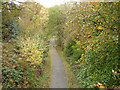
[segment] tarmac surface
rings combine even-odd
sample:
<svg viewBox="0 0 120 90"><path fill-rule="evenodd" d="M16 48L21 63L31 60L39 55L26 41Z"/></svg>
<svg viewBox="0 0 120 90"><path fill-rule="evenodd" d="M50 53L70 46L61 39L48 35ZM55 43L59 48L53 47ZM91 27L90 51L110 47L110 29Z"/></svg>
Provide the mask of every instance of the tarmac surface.
<svg viewBox="0 0 120 90"><path fill-rule="evenodd" d="M51 45L49 52L50 52L51 60L51 70L52 68L51 75L51 83L50 88L68 88L67 80L65 70L64 65L61 60L57 52L55 47L56 45L54 39L52 39L54 38L50 39L50 47Z"/></svg>

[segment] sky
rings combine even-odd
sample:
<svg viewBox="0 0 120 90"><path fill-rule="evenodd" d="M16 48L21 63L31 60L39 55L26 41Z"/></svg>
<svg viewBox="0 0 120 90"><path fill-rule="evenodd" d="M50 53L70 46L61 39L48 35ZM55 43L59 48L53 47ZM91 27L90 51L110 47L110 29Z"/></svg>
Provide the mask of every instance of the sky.
<svg viewBox="0 0 120 90"><path fill-rule="evenodd" d="M82 1L95 1L96 2L96 1L117 1L117 0L33 0L33 1L35 1L35 2L39 3L45 7L48 7L49 8L49 7L52 7L56 5L59 5L65 3L65 2L69 2L69 1L81 1L82 2ZM16 0L16 1L25 2L26 0ZM27 1L32 1L32 0L27 0ZM119 0L118 0L119 1ZM16 4L17 4L17 3Z"/></svg>
<svg viewBox="0 0 120 90"><path fill-rule="evenodd" d="M47 8L52 7L54 7L52 6L63 4L63 3L71 1L71 0L33 0L34 1L38 3L39 3L45 7L49 7ZM23 2L27 0L15 0L18 1ZM78 0L72 0L73 1L80 1ZM29 0L29 1L30 1L31 0Z"/></svg>
<svg viewBox="0 0 120 90"><path fill-rule="evenodd" d="M51 7L55 5L59 5L64 3L68 1L72 1L70 0L35 0L35 1L40 3L44 6L47 7ZM78 0L73 0L76 1L80 1Z"/></svg>

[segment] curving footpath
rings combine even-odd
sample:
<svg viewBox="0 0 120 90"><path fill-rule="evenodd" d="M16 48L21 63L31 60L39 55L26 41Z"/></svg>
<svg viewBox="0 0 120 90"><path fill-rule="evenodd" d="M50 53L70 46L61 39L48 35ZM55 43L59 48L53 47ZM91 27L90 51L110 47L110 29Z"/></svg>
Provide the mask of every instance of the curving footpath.
<svg viewBox="0 0 120 90"><path fill-rule="evenodd" d="M55 46L55 42L54 39L51 39L50 42L50 47L51 45L49 52L50 52L51 60L51 70L52 68L51 77L51 83L50 88L68 88L67 80L65 70L64 65L61 60L57 52L55 47L53 46Z"/></svg>

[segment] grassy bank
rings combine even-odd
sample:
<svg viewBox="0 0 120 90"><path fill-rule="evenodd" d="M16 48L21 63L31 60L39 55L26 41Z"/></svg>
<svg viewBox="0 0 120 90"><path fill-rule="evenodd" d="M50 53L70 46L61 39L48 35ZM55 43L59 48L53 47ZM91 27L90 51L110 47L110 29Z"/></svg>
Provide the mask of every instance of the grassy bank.
<svg viewBox="0 0 120 90"><path fill-rule="evenodd" d="M59 55L61 59L64 64L64 65L66 72L67 79L68 83L68 88L79 88L79 86L76 78L70 66L66 60L65 56L64 56L63 52L59 46L56 47L56 48Z"/></svg>
<svg viewBox="0 0 120 90"><path fill-rule="evenodd" d="M40 86L41 84L40 88L50 88L50 84L51 70L51 58L49 53L48 52L48 57L45 65L42 77L40 77Z"/></svg>

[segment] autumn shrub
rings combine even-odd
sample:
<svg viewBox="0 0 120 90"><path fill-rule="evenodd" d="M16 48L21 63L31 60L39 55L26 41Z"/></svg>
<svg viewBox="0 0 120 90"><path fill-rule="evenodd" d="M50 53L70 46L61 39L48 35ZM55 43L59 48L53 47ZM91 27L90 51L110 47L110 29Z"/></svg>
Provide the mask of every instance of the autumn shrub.
<svg viewBox="0 0 120 90"><path fill-rule="evenodd" d="M78 80L79 84L81 88L96 87L95 83L100 83L108 88L114 88L120 84L119 79L120 78L119 71L120 70L119 63L119 39L118 41L119 35L119 22L118 24L119 18L119 12L118 8L119 2L104 2L106 3L98 2L91 2L87 3L83 2L76 2L68 5L69 6L70 5L71 6L65 14L66 16L64 27L64 40L61 42L64 43L64 50L66 57L67 60L70 64ZM71 43L71 42L71 41L75 43Z"/></svg>
<svg viewBox="0 0 120 90"><path fill-rule="evenodd" d="M79 42L81 41L76 41L76 44L72 46L73 50L73 56L72 54L73 59L77 60L81 58L81 56L84 52L84 49L80 46Z"/></svg>
<svg viewBox="0 0 120 90"><path fill-rule="evenodd" d="M105 85L106 87L111 88L112 88L120 84L119 80L119 76L115 76L113 72L111 71L113 70L117 72L119 68L119 51L118 44L115 39L110 38L112 39L105 39L110 37L106 35L102 35L104 36L101 36L97 38L91 40L92 44L91 42L85 49L85 53L81 55L81 57L78 61L80 69L78 74L77 75L78 79L80 83L81 87L89 87L93 85L94 87L94 83L100 82L101 83ZM89 39L88 42L90 41Z"/></svg>
<svg viewBox="0 0 120 90"><path fill-rule="evenodd" d="M66 44L64 50L64 51L66 55L66 56L70 57L69 56L73 55L73 50L72 46L76 44L75 43L74 41L70 39L68 42L70 42Z"/></svg>
<svg viewBox="0 0 120 90"><path fill-rule="evenodd" d="M2 26L1 24L2 32L2 36L3 40L8 39L8 40L12 38L14 38L15 39L18 35L19 32L17 18L18 20L19 12L18 8L19 9L18 5L16 5L16 4L12 2L8 2L4 1L3 3L1 0L1 6L2 10L1 8L2 14L1 13L2 17Z"/></svg>
<svg viewBox="0 0 120 90"><path fill-rule="evenodd" d="M24 62L24 58L23 60L22 55L21 57L17 55L14 53L12 55L7 53L7 55L8 55L6 59L3 59L4 60L2 66L3 67L2 71L2 75L3 83L2 81L3 88L22 88L20 87L24 88L26 87L33 86L34 88L34 83L30 83L36 80L32 77L36 77L35 76L33 71L35 71L34 68L31 68L28 63ZM5 58L5 56L3 57Z"/></svg>
<svg viewBox="0 0 120 90"><path fill-rule="evenodd" d="M26 40L21 40L21 43L20 43L22 48L21 51L23 53L23 55L26 58L26 61L30 62L31 63L31 65L34 65L34 64L40 64L42 62L42 56L44 56L42 54L43 53L43 50L40 51L38 48L38 45L36 43L38 43L37 41L34 40L30 40L30 38L27 38ZM35 58L36 58L36 59ZM35 59L35 60L34 60Z"/></svg>
<svg viewBox="0 0 120 90"><path fill-rule="evenodd" d="M44 65L46 61L48 49L43 41L41 40L41 42L37 40L40 40L40 39L35 40L37 39L30 40L30 38L25 39L27 40L21 39L17 41L16 40L12 40L8 43L6 44L5 42L3 49L3 60L2 64L3 70L2 68L3 82L3 88L13 88L17 87L21 88L21 87L25 88L30 87L39 87L38 81L40 76L41 76L43 71ZM9 46L10 49L8 49L8 44Z"/></svg>
<svg viewBox="0 0 120 90"><path fill-rule="evenodd" d="M3 88L19 88L36 87L40 87L40 83L39 82L41 77L43 73L44 67L46 63L46 59L48 55L48 47L45 42L45 39L47 34L45 31L45 29L48 18L47 19L48 14L47 9L41 5L35 2L24 2L19 5L11 1L7 2L7 1L1 2L2 4L2 28L3 46L2 68L3 84L2 82Z"/></svg>

